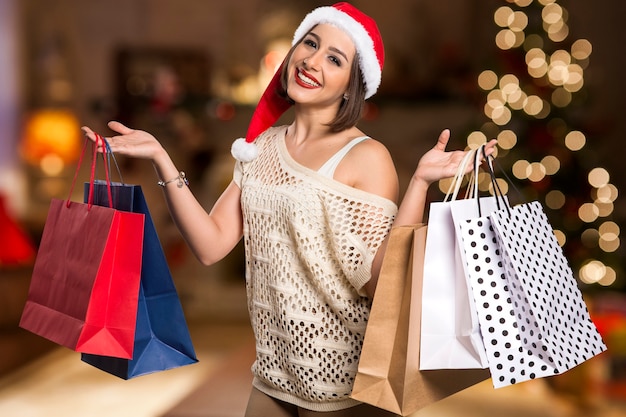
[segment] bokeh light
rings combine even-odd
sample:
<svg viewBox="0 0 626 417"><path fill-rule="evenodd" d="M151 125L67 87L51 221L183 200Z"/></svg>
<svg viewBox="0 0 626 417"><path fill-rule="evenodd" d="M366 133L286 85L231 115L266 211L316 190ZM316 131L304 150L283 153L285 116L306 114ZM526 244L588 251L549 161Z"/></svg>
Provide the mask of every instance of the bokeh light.
<svg viewBox="0 0 626 417"><path fill-rule="evenodd" d="M588 189L587 196L570 195L571 191L558 175L572 175L573 153L585 151L590 139L584 132L571 126L563 115L567 108L576 102L574 97L585 88L585 74L593 49L590 40L582 39L566 42L570 34L568 11L555 0L506 0L507 4L496 8L492 17L498 29L494 39L496 46L505 51L521 48L525 74L512 72L500 74L490 68L482 71L477 78L477 84L486 94L483 111L488 120L479 130L467 135L468 146L474 148L493 137L497 138L499 151L505 156L520 154L510 165L510 171L515 179L527 184L526 189L534 198L541 197L548 209L561 212L562 230L553 230L559 244L565 247L568 241L576 241L595 253L592 257L597 257L597 252L614 253L620 248L620 229L610 218L614 213L618 190L612 183L608 171L601 167L588 166L587 177L588 185L580 184L580 190ZM584 283L611 286L617 279L617 270L598 259L579 259L578 276ZM546 143L544 156L528 150L526 143L532 133L526 130L526 122L519 123L520 117L543 122L549 137L541 137L542 145ZM488 189L493 193L491 181L480 177L480 190ZM508 182L498 178L498 184L508 191ZM533 4L540 8L526 8ZM554 149L552 142L562 149Z"/></svg>

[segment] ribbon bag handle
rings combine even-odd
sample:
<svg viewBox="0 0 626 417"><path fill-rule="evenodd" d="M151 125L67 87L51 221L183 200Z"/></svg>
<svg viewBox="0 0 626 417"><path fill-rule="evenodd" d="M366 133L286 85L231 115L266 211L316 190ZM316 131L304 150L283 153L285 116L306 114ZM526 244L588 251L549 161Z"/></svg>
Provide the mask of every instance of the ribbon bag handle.
<svg viewBox="0 0 626 417"><path fill-rule="evenodd" d="M97 149L101 144L103 151L103 157L105 157L107 153L107 147L106 142L102 136L96 133L96 138L95 143L92 143L92 156L88 202L87 202L89 210L93 205L93 195L97 156ZM71 198L84 156L87 144L90 139L86 138L81 153L66 203L66 207L70 208ZM112 208L112 199L111 184L107 162L104 165L108 196L109 208Z"/></svg>
<svg viewBox="0 0 626 417"><path fill-rule="evenodd" d="M120 181L121 185L125 185L119 165L115 156L111 149L111 148L106 138L102 137L103 140L106 148L106 159L104 155L103 153L103 159L107 160L104 162L108 165L108 169L110 173L111 171L111 159L112 159L116 168Z"/></svg>
<svg viewBox="0 0 626 417"><path fill-rule="evenodd" d="M443 201L446 202L456 200L459 190L460 190L463 178L470 160L476 153L475 149L470 149L466 154L460 164Z"/></svg>
<svg viewBox="0 0 626 417"><path fill-rule="evenodd" d="M494 157L486 155L485 145L481 145L478 152L482 154L483 158L487 163L487 169L493 189L493 193L496 198L496 205L498 210L504 207L509 215L510 217L510 206L504 196L496 178L493 166ZM478 188L478 175L479 171L478 154L474 164L474 187L473 194L477 201L478 207L479 217L482 217L482 212L480 202L480 194Z"/></svg>

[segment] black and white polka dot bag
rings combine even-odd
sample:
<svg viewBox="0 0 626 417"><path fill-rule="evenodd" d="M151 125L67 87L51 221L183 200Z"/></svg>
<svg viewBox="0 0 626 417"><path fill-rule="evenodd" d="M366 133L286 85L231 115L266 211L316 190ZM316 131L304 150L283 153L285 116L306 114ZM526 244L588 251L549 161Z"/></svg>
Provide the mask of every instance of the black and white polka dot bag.
<svg viewBox="0 0 626 417"><path fill-rule="evenodd" d="M533 352L523 347L518 321L513 306L509 285L497 240L489 216L467 220L461 227L468 269L468 276L473 293L483 339L488 358L489 366L494 387L498 388L537 377L552 375L554 370L548 361L532 358Z"/></svg>
<svg viewBox="0 0 626 417"><path fill-rule="evenodd" d="M477 311L494 387L498 388L528 380L562 373L604 351L606 347L590 317L575 279L542 208L538 201L512 207L506 206L487 215L468 220L460 225L463 247L466 255L467 271Z"/></svg>
<svg viewBox="0 0 626 417"><path fill-rule="evenodd" d="M522 345L536 357L551 364L555 374L564 372L605 351L606 347L592 321L572 271L555 236L547 217L540 203L535 201L492 213L491 218L498 244L501 250L512 300L513 310L517 319L520 332Z"/></svg>

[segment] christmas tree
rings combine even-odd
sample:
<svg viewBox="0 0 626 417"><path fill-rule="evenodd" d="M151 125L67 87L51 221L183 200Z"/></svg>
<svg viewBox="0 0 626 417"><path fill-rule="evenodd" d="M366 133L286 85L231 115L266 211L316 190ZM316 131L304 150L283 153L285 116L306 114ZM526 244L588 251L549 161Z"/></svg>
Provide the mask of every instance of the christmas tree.
<svg viewBox="0 0 626 417"><path fill-rule="evenodd" d="M497 58L493 67L485 70L477 77L478 85L487 94L482 102L487 120L479 129L470 133L467 139L469 147L475 147L493 137L498 138L499 148L497 160L501 170L498 181L503 191L508 189L510 200L538 200L543 204L558 240L571 264L575 274L587 290L609 287L622 290L626 289L619 261L620 239L620 227L612 220L614 204L619 192L611 182L610 173L594 161L589 151L593 141L587 135L582 114L585 102L585 69L589 66L592 49L591 43L584 39L572 40L568 24L568 11L556 0L507 0L494 11L494 22L499 28L495 41ZM481 188L489 190L491 183L486 176L481 181ZM448 185L443 182L439 187L444 191ZM505 172L509 178L502 178Z"/></svg>

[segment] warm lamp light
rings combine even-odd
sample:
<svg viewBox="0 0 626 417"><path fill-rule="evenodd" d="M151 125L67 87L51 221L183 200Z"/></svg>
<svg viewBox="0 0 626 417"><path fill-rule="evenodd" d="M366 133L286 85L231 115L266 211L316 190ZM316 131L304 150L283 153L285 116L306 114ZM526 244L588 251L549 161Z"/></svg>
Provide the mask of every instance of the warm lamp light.
<svg viewBox="0 0 626 417"><path fill-rule="evenodd" d="M77 160L81 147L81 138L79 121L69 110L50 109L37 111L28 118L25 127L21 147L22 157L29 163L40 167L47 175L57 175L63 170L64 166Z"/></svg>

